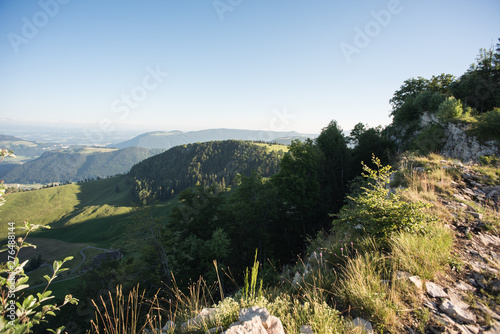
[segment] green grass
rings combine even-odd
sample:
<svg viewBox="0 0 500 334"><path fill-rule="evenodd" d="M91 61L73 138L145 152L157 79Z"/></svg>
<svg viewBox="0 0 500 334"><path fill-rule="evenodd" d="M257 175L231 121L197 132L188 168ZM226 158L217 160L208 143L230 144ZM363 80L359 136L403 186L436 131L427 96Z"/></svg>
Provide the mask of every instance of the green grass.
<svg viewBox="0 0 500 334"><path fill-rule="evenodd" d="M282 151L285 153L288 152L289 149L287 145L277 144L259 143L255 143L255 145L261 146L266 148L268 152L277 152L281 150Z"/></svg>
<svg viewBox="0 0 500 334"><path fill-rule="evenodd" d="M25 220L29 220L32 224L51 225L51 230L45 230L34 233L33 236L60 240L75 243L86 243L108 247L119 238L133 209L131 195L125 182L125 176L77 184L72 184L26 192L5 195L6 203L0 210L0 240L6 240L8 222L15 222L18 227L22 227ZM115 188L117 184L122 191L116 193Z"/></svg>
<svg viewBox="0 0 500 334"><path fill-rule="evenodd" d="M80 192L80 187L77 185L66 185L64 186L49 188L26 192L9 194L4 196L6 202L0 209L0 239L5 240L7 233L7 222L15 222L18 227L23 227L23 221L28 220L34 224L45 225L61 219L65 215L69 212L76 210L79 203L78 197Z"/></svg>
<svg viewBox="0 0 500 334"><path fill-rule="evenodd" d="M429 226L428 232L424 234L402 232L398 233L391 238L392 255L396 262L396 266L401 270L409 272L413 275L417 275L422 278L432 280L438 274L446 269L446 265L450 262L451 253L453 246L453 234L449 228L440 223Z"/></svg>
<svg viewBox="0 0 500 334"><path fill-rule="evenodd" d="M72 289L78 286L79 282L79 277L77 277L72 279L63 281L57 281L52 282L48 289L53 292L52 295L58 298L64 298L64 296L70 293ZM32 289L28 291L29 294L36 295L36 293L41 293L45 289L45 285ZM27 283L31 282L31 278L29 282Z"/></svg>

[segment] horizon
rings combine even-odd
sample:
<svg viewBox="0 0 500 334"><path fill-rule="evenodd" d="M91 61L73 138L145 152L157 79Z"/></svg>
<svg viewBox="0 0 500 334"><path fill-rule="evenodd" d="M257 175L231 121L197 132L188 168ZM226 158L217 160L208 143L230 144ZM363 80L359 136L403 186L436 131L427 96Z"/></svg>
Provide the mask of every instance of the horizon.
<svg viewBox="0 0 500 334"><path fill-rule="evenodd" d="M360 122L370 126L387 125L391 122L389 99L407 78L422 76L427 78L444 72L459 77L474 62L480 48L488 48L497 42L500 23L496 18L500 10L500 3L490 0L477 3L450 0L441 2L398 0L337 4L322 0L314 4L283 0L271 3L215 0L194 5L181 2L148 3L111 1L104 3L95 1L42 0L34 2L1 2L0 9L0 63L0 99L2 103L2 124L7 128L13 125L70 128L99 132L104 136L114 132L193 131L218 128L317 133L335 119L345 132Z"/></svg>

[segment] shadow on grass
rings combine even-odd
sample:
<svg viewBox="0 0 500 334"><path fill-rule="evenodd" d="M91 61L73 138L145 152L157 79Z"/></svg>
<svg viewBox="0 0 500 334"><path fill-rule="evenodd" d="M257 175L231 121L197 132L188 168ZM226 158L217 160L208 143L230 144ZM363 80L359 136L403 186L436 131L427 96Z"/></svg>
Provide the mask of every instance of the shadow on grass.
<svg viewBox="0 0 500 334"><path fill-rule="evenodd" d="M63 226L67 222L67 218L50 225L52 226L51 230L41 230L33 233L32 236L39 238L48 238L77 243L91 243L103 247L111 247L112 244L119 241L126 229L127 224L131 221L133 214L132 212L124 214L111 216L107 217L90 219L90 220L68 226Z"/></svg>

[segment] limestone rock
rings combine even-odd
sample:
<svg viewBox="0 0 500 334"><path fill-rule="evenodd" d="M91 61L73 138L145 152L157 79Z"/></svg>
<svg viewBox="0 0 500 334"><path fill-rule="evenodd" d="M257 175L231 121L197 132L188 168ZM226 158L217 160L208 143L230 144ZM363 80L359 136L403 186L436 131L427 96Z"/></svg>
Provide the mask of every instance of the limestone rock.
<svg viewBox="0 0 500 334"><path fill-rule="evenodd" d="M208 330L205 334L213 334L222 333L224 330L222 326L217 326L219 327L215 327Z"/></svg>
<svg viewBox="0 0 500 334"><path fill-rule="evenodd" d="M464 323L469 324L475 323L476 319L475 315L471 312L461 307L456 304L452 303L449 299L445 299L442 304L441 303L440 309L454 319L455 319Z"/></svg>
<svg viewBox="0 0 500 334"><path fill-rule="evenodd" d="M231 327L224 333L229 334L248 334L252 333L259 334L268 334L261 321L257 318L253 318L252 320L243 322L243 323L236 325L231 325Z"/></svg>
<svg viewBox="0 0 500 334"><path fill-rule="evenodd" d="M470 291L474 290L474 287L469 284L466 283L462 281L460 281L455 285L455 289L456 288L462 291Z"/></svg>
<svg viewBox="0 0 500 334"><path fill-rule="evenodd" d="M209 325L215 321L216 309L214 308L204 308L196 317L187 321L181 325L181 331L184 332L202 330L205 326Z"/></svg>
<svg viewBox="0 0 500 334"><path fill-rule="evenodd" d="M475 303L475 307L479 310L488 315L492 317L493 319L500 320L500 315L497 314L490 309L485 305L479 301L476 301Z"/></svg>
<svg viewBox="0 0 500 334"><path fill-rule="evenodd" d="M426 290L429 295L434 298L446 298L449 296L448 295L443 289L443 288L436 284L431 282L426 282L425 287L426 285Z"/></svg>
<svg viewBox="0 0 500 334"><path fill-rule="evenodd" d="M270 314L267 309L255 306L250 308L240 310L239 314L239 318L240 323L246 322L247 321L251 321L254 317L258 317L261 322L266 324L270 316Z"/></svg>
<svg viewBox="0 0 500 334"><path fill-rule="evenodd" d="M422 281L419 276L411 276L408 278L417 288L422 289L423 284Z"/></svg>
<svg viewBox="0 0 500 334"><path fill-rule="evenodd" d="M228 334L247 334L254 333L277 334L284 334L284 329L281 322L277 317L271 316L267 309L255 306L250 308L240 310L239 315L238 322L232 324L225 333Z"/></svg>
<svg viewBox="0 0 500 334"><path fill-rule="evenodd" d="M176 327L175 323L174 322L169 320L165 325L162 330L162 332L173 333Z"/></svg>
<svg viewBox="0 0 500 334"><path fill-rule="evenodd" d="M360 317L356 317L352 322L353 327L362 327L368 334L374 333L372 325L370 322Z"/></svg>
<svg viewBox="0 0 500 334"><path fill-rule="evenodd" d="M284 330L283 326L281 322L277 317L271 316L268 319L267 323L267 327L266 328L266 324L263 324L266 329L268 334L284 334Z"/></svg>
<svg viewBox="0 0 500 334"><path fill-rule="evenodd" d="M302 325L304 326L301 326L299 334L314 334L314 333L311 326L307 325Z"/></svg>
<svg viewBox="0 0 500 334"><path fill-rule="evenodd" d="M496 334L500 333L500 322L494 321L493 320L493 324L491 324L489 329L485 331L481 332L484 334Z"/></svg>
<svg viewBox="0 0 500 334"><path fill-rule="evenodd" d="M442 154L453 158L457 158L466 161L477 161L480 156L498 154L498 149L493 142L488 142L483 145L480 144L476 137L469 136L466 134L463 127L457 124L448 123L445 128L445 136L447 140L441 152Z"/></svg>

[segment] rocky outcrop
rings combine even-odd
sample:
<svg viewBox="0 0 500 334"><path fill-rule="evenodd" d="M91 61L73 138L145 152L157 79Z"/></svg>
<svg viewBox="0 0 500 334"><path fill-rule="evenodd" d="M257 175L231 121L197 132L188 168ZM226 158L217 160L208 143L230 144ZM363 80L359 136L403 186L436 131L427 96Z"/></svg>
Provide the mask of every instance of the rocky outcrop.
<svg viewBox="0 0 500 334"><path fill-rule="evenodd" d="M456 247L462 266L461 270L450 276L444 282L425 282L424 306L430 311L432 321L429 330L433 333L500 333L500 307L491 296L497 296L500 291L500 279L499 275L500 261L500 237L486 232L485 227L491 224L489 210L498 212L500 208L500 186L492 186L484 184L484 178L470 166L461 163L443 160L439 163L443 169L451 168L456 169L461 178L451 183L452 193L447 193L445 198L439 200L448 210L453 217L449 225L456 233ZM416 286L418 281L414 275L411 280ZM426 171L414 168L414 172L421 173Z"/></svg>
<svg viewBox="0 0 500 334"><path fill-rule="evenodd" d="M443 155L453 158L460 159L466 162L473 161L478 161L480 156L495 155L499 154L498 146L493 142L489 142L482 144L478 141L476 137L467 135L463 127L457 124L451 123L447 123L445 127L445 135L446 141L441 151Z"/></svg>
<svg viewBox="0 0 500 334"><path fill-rule="evenodd" d="M215 326L217 323L217 310L214 308L205 308L195 317L183 323L180 327L180 333L204 332L210 334L222 333L229 334L249 334L253 333L258 334L285 334L281 321L277 317L271 316L267 309L254 306L254 307L243 309L239 311L238 321L230 325L225 332L223 326ZM176 330L176 326L174 322L168 321L160 333L172 333Z"/></svg>
<svg viewBox="0 0 500 334"><path fill-rule="evenodd" d="M284 330L281 322L278 318L271 316L267 309L255 306L250 308L240 310L238 321L232 324L225 333L228 334L248 334L252 333L273 334L284 334Z"/></svg>

